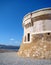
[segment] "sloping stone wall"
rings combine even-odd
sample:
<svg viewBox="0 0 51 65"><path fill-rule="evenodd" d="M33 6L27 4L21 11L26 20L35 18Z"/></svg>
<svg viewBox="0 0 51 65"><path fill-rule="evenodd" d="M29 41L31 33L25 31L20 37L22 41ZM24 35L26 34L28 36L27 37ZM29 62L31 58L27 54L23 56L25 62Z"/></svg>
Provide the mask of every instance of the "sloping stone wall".
<svg viewBox="0 0 51 65"><path fill-rule="evenodd" d="M20 48L17 54L22 57L37 58L38 59L42 58L45 59L51 59L51 33L45 33L47 34L42 34L32 35L32 42L30 43L25 44L27 43L22 44L24 43L22 43Z"/></svg>

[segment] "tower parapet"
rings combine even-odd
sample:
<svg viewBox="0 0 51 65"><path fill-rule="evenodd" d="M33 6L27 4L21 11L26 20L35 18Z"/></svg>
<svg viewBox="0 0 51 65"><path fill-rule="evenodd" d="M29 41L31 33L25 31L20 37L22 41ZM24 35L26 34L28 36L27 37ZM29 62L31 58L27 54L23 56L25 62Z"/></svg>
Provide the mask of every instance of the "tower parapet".
<svg viewBox="0 0 51 65"><path fill-rule="evenodd" d="M32 34L38 34L43 33L41 34L46 33L50 33L51 31L51 8L45 8L38 10L27 14L27 15L24 16L23 21L24 33L23 40L24 38L23 42L28 43L32 41L31 38L32 40Z"/></svg>
<svg viewBox="0 0 51 65"><path fill-rule="evenodd" d="M22 45L21 45L19 50L18 55L24 57L37 58L41 59L39 58L47 59L51 59L51 8L45 8L38 10L27 14L27 15L24 16L23 20L23 24L24 32Z"/></svg>

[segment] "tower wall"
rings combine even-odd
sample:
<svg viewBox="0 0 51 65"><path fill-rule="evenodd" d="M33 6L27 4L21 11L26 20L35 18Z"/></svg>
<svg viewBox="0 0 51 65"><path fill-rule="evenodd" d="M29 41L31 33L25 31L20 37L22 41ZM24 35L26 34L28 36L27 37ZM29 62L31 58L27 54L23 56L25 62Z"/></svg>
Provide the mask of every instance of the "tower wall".
<svg viewBox="0 0 51 65"><path fill-rule="evenodd" d="M43 9L41 9L34 12L32 12L24 16L23 22L24 32L23 38L23 42L28 43L30 43L32 40L32 34L36 34L40 33L49 32L51 31L51 9L49 8L45 9L47 8ZM28 37L27 39L28 33L30 34L30 41L28 41ZM24 40L26 36L26 41L24 41Z"/></svg>
<svg viewBox="0 0 51 65"><path fill-rule="evenodd" d="M51 59L51 8L43 8L45 9L41 9L34 12L32 12L24 16L23 23L24 33L23 37L23 41L19 50L18 55L24 57L34 58L38 59L36 58L41 59L39 58L44 59Z"/></svg>

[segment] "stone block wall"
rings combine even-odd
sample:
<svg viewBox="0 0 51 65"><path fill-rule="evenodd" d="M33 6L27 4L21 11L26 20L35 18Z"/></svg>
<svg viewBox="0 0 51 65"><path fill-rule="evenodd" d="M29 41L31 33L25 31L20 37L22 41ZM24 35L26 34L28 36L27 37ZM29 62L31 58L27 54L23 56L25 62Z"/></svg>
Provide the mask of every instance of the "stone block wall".
<svg viewBox="0 0 51 65"><path fill-rule="evenodd" d="M22 43L19 50L17 54L18 54L18 56L31 58L42 59L51 59L51 33L44 33L46 34L42 34L32 35L32 42L31 43L27 43L26 45L26 43Z"/></svg>

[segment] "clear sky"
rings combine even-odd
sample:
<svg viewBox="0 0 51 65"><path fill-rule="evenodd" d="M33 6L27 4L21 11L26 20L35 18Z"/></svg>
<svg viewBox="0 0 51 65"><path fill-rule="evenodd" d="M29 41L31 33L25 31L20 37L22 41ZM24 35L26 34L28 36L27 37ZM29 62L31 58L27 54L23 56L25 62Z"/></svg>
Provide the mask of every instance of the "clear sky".
<svg viewBox="0 0 51 65"><path fill-rule="evenodd" d="M23 34L22 20L24 16L24 15L28 13L42 8L51 7L51 0L0 0L0 44L14 45L20 45L22 40Z"/></svg>

